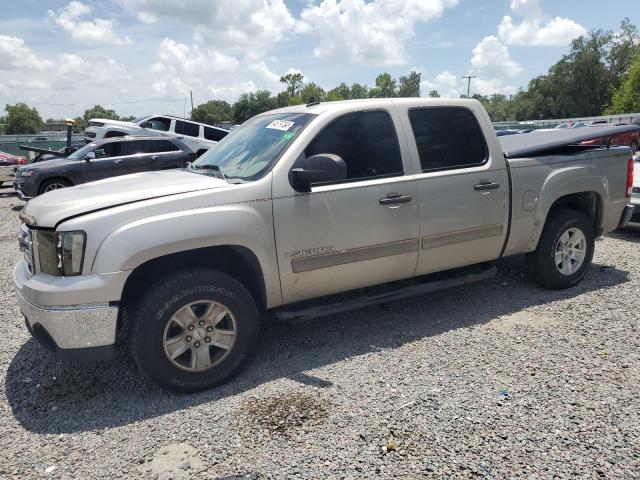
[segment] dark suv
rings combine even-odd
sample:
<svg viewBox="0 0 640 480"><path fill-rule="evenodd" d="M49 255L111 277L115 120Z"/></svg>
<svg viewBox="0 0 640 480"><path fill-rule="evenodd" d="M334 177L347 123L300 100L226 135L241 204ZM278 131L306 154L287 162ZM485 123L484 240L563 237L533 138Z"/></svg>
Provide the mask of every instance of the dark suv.
<svg viewBox="0 0 640 480"><path fill-rule="evenodd" d="M88 144L65 158L54 159L22 167L17 170L15 188L19 197L25 200L49 191L115 176L147 171L180 168L196 158L195 153L177 138L168 137L116 137Z"/></svg>

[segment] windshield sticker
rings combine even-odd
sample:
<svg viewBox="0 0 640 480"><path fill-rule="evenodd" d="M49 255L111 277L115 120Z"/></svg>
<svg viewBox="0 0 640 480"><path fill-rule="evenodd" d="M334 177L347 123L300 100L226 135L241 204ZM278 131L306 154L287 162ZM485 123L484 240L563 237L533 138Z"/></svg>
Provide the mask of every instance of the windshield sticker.
<svg viewBox="0 0 640 480"><path fill-rule="evenodd" d="M278 130L285 131L289 130L294 124L295 123L291 121L281 120L274 120L269 124L265 127L269 129L274 129Z"/></svg>

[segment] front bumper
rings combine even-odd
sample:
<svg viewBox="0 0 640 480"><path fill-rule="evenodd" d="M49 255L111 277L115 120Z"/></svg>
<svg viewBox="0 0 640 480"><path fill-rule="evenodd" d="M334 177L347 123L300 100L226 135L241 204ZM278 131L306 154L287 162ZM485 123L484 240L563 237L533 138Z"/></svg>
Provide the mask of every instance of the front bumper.
<svg viewBox="0 0 640 480"><path fill-rule="evenodd" d="M31 192L29 187L25 183L21 183L17 180L14 184L14 188L19 198L23 200L29 200L35 196L34 192Z"/></svg>
<svg viewBox="0 0 640 480"><path fill-rule="evenodd" d="M116 339L116 331L118 315L118 307L114 299L118 298L129 272L120 272L72 277L55 277L44 274L29 276L25 262L21 261L14 267L13 278L17 300L30 332L42 345L58 354L61 358L86 359L103 359L111 357Z"/></svg>

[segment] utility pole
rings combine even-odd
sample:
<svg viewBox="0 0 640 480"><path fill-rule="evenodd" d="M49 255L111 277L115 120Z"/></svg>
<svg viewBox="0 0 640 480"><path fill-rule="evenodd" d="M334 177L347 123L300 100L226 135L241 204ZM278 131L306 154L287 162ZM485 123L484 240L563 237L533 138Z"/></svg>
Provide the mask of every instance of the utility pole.
<svg viewBox="0 0 640 480"><path fill-rule="evenodd" d="M190 91L191 107L191 111L193 111L193 94L191 89Z"/></svg>
<svg viewBox="0 0 640 480"><path fill-rule="evenodd" d="M468 82L467 98L470 98L470 90L471 80L477 78L477 76L469 75L465 75L467 76L463 76L462 78L467 80Z"/></svg>

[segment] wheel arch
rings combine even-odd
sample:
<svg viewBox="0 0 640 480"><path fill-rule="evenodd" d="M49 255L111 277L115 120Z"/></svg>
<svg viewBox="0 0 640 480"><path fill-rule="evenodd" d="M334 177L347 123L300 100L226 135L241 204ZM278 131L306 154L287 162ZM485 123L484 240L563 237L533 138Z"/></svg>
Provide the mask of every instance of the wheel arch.
<svg viewBox="0 0 640 480"><path fill-rule="evenodd" d="M267 293L263 270L257 257L249 248L239 245L217 245L172 253L149 260L136 267L129 275L123 287L121 298L122 311L131 310L139 299L154 281L175 272L189 268L207 268L220 271L232 277L242 284L248 290L255 300L259 310L264 311L267 307ZM120 329L123 320L123 314L118 321Z"/></svg>
<svg viewBox="0 0 640 480"><path fill-rule="evenodd" d="M38 194L42 194L41 190L42 186L45 182L49 182L55 180L61 180L73 186L74 184L73 180L67 175L63 174L59 174L57 173L40 180L37 186L37 190Z"/></svg>

